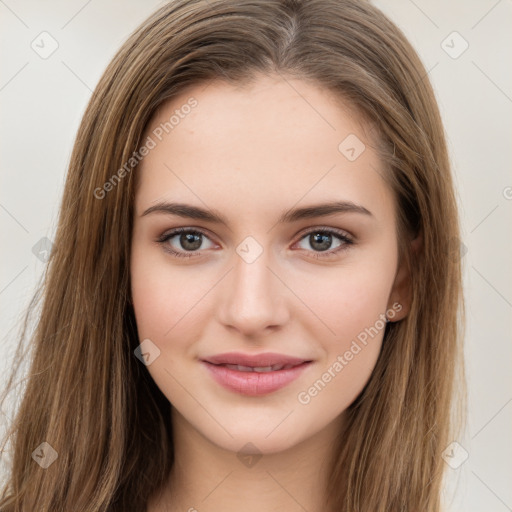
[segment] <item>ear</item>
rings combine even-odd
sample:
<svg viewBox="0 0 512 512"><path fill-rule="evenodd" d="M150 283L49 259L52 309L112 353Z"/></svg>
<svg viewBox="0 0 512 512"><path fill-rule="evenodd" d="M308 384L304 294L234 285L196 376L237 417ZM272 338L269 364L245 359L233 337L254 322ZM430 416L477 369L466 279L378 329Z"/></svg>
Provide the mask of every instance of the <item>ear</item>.
<svg viewBox="0 0 512 512"><path fill-rule="evenodd" d="M407 267L405 257L397 271L391 292L389 297L387 310L389 313L394 312L394 315L388 314L388 321L393 322L401 320L407 316L409 312L412 299L412 294L410 272ZM422 248L422 236L421 233L410 243L409 249L412 256L419 253Z"/></svg>

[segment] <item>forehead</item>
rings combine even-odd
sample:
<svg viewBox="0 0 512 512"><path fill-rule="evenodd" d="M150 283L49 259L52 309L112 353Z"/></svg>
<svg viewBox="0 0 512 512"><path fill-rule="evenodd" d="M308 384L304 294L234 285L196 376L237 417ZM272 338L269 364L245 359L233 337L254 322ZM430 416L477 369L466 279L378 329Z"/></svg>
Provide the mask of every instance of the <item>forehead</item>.
<svg viewBox="0 0 512 512"><path fill-rule="evenodd" d="M374 143L361 119L354 110L331 92L313 83L297 79L262 76L252 82L239 86L219 80L192 86L160 107L146 130L145 138L150 137L155 145L138 166L137 212L163 198L200 200L217 209L245 206L254 213L271 204L285 204L318 199L345 199L360 203L386 200L390 204L390 193L383 178L383 167L372 147Z"/></svg>

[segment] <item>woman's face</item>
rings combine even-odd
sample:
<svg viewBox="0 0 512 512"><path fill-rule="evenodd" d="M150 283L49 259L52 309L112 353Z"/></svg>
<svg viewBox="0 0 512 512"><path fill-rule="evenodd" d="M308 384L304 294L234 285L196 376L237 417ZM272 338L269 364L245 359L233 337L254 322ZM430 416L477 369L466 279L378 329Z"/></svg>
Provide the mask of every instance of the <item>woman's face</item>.
<svg viewBox="0 0 512 512"><path fill-rule="evenodd" d="M379 355L385 327L384 315L396 322L407 313L405 269L399 269L393 195L382 177L384 170L357 118L341 107L328 92L305 81L262 76L250 86L238 87L218 81L193 87L161 108L145 134L146 155L138 169L131 266L132 295L142 353L149 373L173 406L173 421L192 427L217 446L238 452L249 441L260 453L272 453L292 447L333 427L338 428L345 411L368 381Z"/></svg>

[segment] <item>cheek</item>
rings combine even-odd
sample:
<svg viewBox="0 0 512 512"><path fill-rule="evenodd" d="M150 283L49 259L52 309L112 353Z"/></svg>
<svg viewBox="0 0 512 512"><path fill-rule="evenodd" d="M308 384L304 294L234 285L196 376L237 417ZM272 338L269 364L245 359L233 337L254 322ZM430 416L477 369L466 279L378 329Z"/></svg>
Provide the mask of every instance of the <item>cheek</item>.
<svg viewBox="0 0 512 512"><path fill-rule="evenodd" d="M142 249L135 243L132 248L131 265L131 286L134 310L137 322L137 326L140 338L154 338L159 345L180 316L184 314L183 308L187 300L187 289L179 272L170 273L170 267L164 264L162 256L152 249Z"/></svg>
<svg viewBox="0 0 512 512"><path fill-rule="evenodd" d="M332 414L340 413L351 404L368 382L379 356L386 325L385 316L395 271L395 263L392 247L387 256L381 252L381 258L374 258L370 261L360 259L357 264L340 267L338 272L328 272L325 277L318 275L306 283L303 290L309 308L315 312L316 316L309 316L308 328L312 339L318 340L322 345L324 356L316 373L298 397L298 401L303 405L311 405L309 411L317 410L321 412L325 408L332 408Z"/></svg>
<svg viewBox="0 0 512 512"><path fill-rule="evenodd" d="M204 274L192 273L191 267L187 268L170 265L166 259L166 255L153 251L141 249L134 247L132 251L131 270L131 289L139 339L149 338L160 348L163 356L185 350L199 337L202 326L212 312L208 310L210 303L208 293L212 287L210 280L205 278Z"/></svg>
<svg viewBox="0 0 512 512"><path fill-rule="evenodd" d="M294 288L300 289L299 295L310 312L303 318L309 318L309 328L317 332L316 338L326 340L329 346L343 346L366 328L373 326L380 316L385 314L394 276L394 263L391 259L390 264L374 262L372 265L363 263L342 267L333 271L313 275L295 282ZM320 331L322 335L318 337Z"/></svg>
<svg viewBox="0 0 512 512"><path fill-rule="evenodd" d="M374 275L353 273L337 283L332 282L327 294L316 302L323 320L335 334L325 335L325 327L318 322L311 324L312 335L322 343L324 356L315 373L297 395L298 402L309 414L322 416L327 410L332 418L344 411L358 396L370 378L380 353L386 325L385 316L390 284L388 279L381 279L378 283Z"/></svg>
<svg viewBox="0 0 512 512"><path fill-rule="evenodd" d="M390 290L390 279L381 273L364 272L353 272L349 275L333 291L332 301L330 301L329 312L334 324L333 328L337 334L337 338L343 341L356 336L365 329L373 325L380 316L385 313ZM337 292L338 300L334 297L334 292Z"/></svg>

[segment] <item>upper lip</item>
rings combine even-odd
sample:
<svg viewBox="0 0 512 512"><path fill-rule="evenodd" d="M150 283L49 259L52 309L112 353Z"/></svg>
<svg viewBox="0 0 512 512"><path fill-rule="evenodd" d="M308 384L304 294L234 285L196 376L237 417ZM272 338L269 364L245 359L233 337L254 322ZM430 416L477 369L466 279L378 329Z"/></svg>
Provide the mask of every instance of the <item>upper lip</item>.
<svg viewBox="0 0 512 512"><path fill-rule="evenodd" d="M235 352L229 352L208 357L202 360L210 363L219 365L222 364L229 364L252 367L267 367L275 365L298 365L312 360L295 357L277 353L273 353L247 354Z"/></svg>

